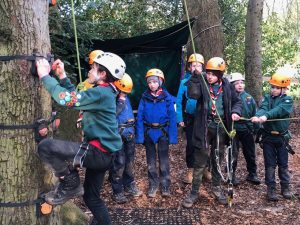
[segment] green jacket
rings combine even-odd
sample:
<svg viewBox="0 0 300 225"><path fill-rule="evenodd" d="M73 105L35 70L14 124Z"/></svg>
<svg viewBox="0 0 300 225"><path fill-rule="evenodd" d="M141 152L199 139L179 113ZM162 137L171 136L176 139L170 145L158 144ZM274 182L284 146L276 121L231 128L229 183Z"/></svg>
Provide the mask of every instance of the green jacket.
<svg viewBox="0 0 300 225"><path fill-rule="evenodd" d="M60 83L55 79L49 76L42 77L42 81L44 86L58 104L78 110L83 110L83 118L82 125L86 141L98 139L105 150L112 152L120 150L122 146L122 141L118 132L118 128L116 116L116 98L117 94L114 88L108 84L94 87L82 92L76 92L74 86L68 78L60 80Z"/></svg>
<svg viewBox="0 0 300 225"><path fill-rule="evenodd" d="M255 115L256 111L256 105L255 101L251 95L244 91L240 93L239 94L240 99L241 97L243 107L242 108L242 114L241 116L247 119L249 119ZM250 121L245 121L241 120L235 122L234 126L237 131L242 131L249 130L254 131L254 126L252 122Z"/></svg>
<svg viewBox="0 0 300 225"><path fill-rule="evenodd" d="M293 101L291 97L286 95L282 95L280 96L274 97L269 94L266 94L263 99L260 107L255 116L261 117L259 116L266 116L268 120L269 119L280 119L289 118L293 108ZM289 126L290 120L281 120L277 121L272 121L268 122L268 121L263 124L263 128L268 132L275 131L282 133L287 132Z"/></svg>

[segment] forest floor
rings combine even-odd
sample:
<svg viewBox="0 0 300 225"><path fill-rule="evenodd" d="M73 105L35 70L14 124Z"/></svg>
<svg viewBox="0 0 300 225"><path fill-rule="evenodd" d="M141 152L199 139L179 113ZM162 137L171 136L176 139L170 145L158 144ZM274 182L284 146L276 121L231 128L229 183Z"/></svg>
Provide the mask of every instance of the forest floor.
<svg viewBox="0 0 300 225"><path fill-rule="evenodd" d="M240 224L251 225L253 224L300 225L300 202L295 196L290 200L283 199L280 193L280 187L277 173L277 192L281 199L277 202L268 202L266 198L266 186L264 183L264 167L262 149L257 145L257 155L258 175L262 181L262 185L255 185L251 184L245 180L247 173L243 154L240 152L238 164L237 175L241 182L239 186L234 188L233 207L219 205L214 199L210 191L210 182L204 182L200 189L200 200L194 205L194 209L199 209L199 214L198 221L191 223L173 223L159 223L154 221L153 223L140 223L143 224L185 224L189 225L193 224L197 225L204 224ZM171 188L172 197L166 198L162 198L159 191L155 199L146 197L148 187L146 159L144 146L140 145L136 146L135 174L136 182L139 188L143 191L143 195L138 198L132 198L129 202L122 205L117 204L111 199L112 194L111 187L108 181L105 182L104 191L100 194L111 211L118 209L148 209L152 208L167 209L172 209L183 210L181 203L191 188L191 185L184 184L182 180L186 171L185 160L185 140L179 136L179 144L170 146L170 156L171 178L172 183ZM298 189L300 192L300 122L299 121L291 123L290 127L293 137L291 144L296 153L293 155L289 154L289 170L291 177L291 189L294 195ZM81 198L74 201L87 213L89 213L83 204ZM300 106L296 106L292 117L300 117ZM126 224L131 224L138 225L138 223L122 221L117 223L117 225ZM227 186L225 183L223 186L226 194Z"/></svg>

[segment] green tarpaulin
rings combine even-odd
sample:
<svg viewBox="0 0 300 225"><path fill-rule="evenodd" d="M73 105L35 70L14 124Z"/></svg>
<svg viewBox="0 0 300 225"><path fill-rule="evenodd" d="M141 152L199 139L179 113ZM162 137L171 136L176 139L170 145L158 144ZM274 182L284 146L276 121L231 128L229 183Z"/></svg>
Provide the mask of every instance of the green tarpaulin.
<svg viewBox="0 0 300 225"><path fill-rule="evenodd" d="M101 50L115 53L119 55L125 60L127 68L126 72L132 77L134 85L132 94L129 96L134 110L137 109L142 92L146 89L145 75L148 70L152 68L159 68L164 72L166 81L165 86L172 95L176 96L180 80L181 70L181 62L182 48L187 42L189 35L188 22L183 22L172 27L156 32L145 35L124 39L117 39L100 41L98 40L93 41L93 49L101 49Z"/></svg>

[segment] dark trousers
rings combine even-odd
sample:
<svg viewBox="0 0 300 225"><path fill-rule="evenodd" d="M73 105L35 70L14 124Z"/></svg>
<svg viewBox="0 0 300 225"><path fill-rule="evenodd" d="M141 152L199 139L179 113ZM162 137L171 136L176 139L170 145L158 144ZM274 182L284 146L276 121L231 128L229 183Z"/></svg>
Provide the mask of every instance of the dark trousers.
<svg viewBox="0 0 300 225"><path fill-rule="evenodd" d="M84 194L83 198L87 206L91 211L93 215L97 220L99 224L107 225L111 224L110 216L104 202L100 197L100 189L102 188L105 172L111 167L112 161L112 155L104 153L98 149L90 145L86 156L84 160L83 167L87 167L86 171L84 185ZM72 162L80 146L80 143L59 140L51 139L44 139L38 146L38 154L42 161L52 167L57 177L63 176L69 174L69 166Z"/></svg>
<svg viewBox="0 0 300 225"><path fill-rule="evenodd" d="M256 174L257 170L256 159L256 152L254 139L253 134L248 130L244 130L246 131L237 131L237 133L234 139L234 143L235 147L233 149L233 171L235 172L237 167L237 163L239 152L240 142L242 145L242 151L246 162L247 168L248 173L252 175Z"/></svg>
<svg viewBox="0 0 300 225"><path fill-rule="evenodd" d="M267 186L274 187L276 186L275 175L275 171L277 164L278 166L278 173L280 181L281 187L288 187L290 183L290 178L288 170L288 153L286 149L285 150L285 146L281 140L278 140L277 142L265 140L263 143L263 151L265 167L265 182Z"/></svg>
<svg viewBox="0 0 300 225"><path fill-rule="evenodd" d="M187 115L185 121L185 131L187 144L186 147L186 164L188 168L193 168L194 162L194 146L192 142L193 132L194 121L194 117L190 115Z"/></svg>
<svg viewBox="0 0 300 225"><path fill-rule="evenodd" d="M168 138L164 136L160 138L157 144L157 150L155 143L154 144L150 137L146 136L145 139L146 156L147 160L148 172L149 185L152 187L158 187L160 183L162 187L170 188L170 182L171 184L170 177L169 156L169 143ZM159 177L158 174L156 164L157 155L158 155L159 165Z"/></svg>
<svg viewBox="0 0 300 225"><path fill-rule="evenodd" d="M110 171L110 179L114 195L115 194L123 192L124 187L128 187L130 184L134 182L134 178L133 169L134 165L135 149L135 145L134 138L130 138L132 139L123 139L123 145L122 149L115 154L115 157L113 161L113 164Z"/></svg>
<svg viewBox="0 0 300 225"><path fill-rule="evenodd" d="M221 124L217 125L215 122L210 122L208 129L207 140L211 148L211 153L209 148L204 149L197 146L195 146L194 159L194 168L192 186L192 192L197 190L197 194L200 186L202 180L203 172L206 165L209 157L210 152L211 163L212 181L212 186L221 186L221 176L219 172L221 168L219 167L223 161L225 148L226 134L224 130L221 126ZM217 152L217 149L217 135L219 135L219 148Z"/></svg>

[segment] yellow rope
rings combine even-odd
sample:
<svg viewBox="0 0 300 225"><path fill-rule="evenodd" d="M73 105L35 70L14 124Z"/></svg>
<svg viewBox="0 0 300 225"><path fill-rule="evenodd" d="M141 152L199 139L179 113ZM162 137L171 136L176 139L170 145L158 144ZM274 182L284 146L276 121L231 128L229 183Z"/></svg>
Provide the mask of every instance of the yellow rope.
<svg viewBox="0 0 300 225"><path fill-rule="evenodd" d="M72 14L73 23L74 29L75 42L77 57L78 70L79 74L80 82L81 84L82 82L81 68L80 63L79 51L78 44L77 33L76 24L75 15L74 2L75 1L71 0Z"/></svg>
<svg viewBox="0 0 300 225"><path fill-rule="evenodd" d="M191 38L192 46L194 55L196 53L195 48L193 37L193 35L188 12L186 0L184 0L184 6L186 14L189 27L189 30ZM223 121L222 121L216 106L216 112L218 119L219 117L220 122L222 125L224 129L224 130L229 137L232 138L236 135L236 131L234 129L231 131L229 133L225 126ZM213 105L214 103L214 102L210 94L209 88L203 76L200 76L202 79L210 98L210 99Z"/></svg>
<svg viewBox="0 0 300 225"><path fill-rule="evenodd" d="M274 119L269 119L265 120L269 122L270 121L277 121L292 120L300 120L300 117L291 117L293 118L288 118ZM241 117L240 120L249 121L250 121L252 120L247 118Z"/></svg>

